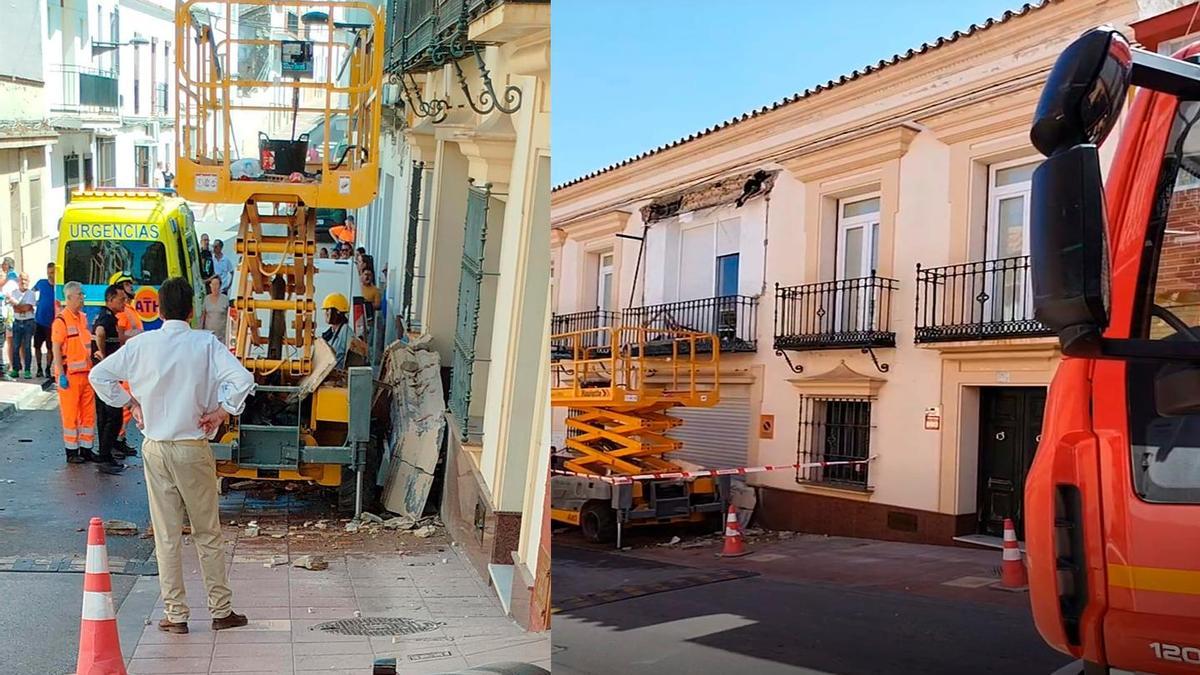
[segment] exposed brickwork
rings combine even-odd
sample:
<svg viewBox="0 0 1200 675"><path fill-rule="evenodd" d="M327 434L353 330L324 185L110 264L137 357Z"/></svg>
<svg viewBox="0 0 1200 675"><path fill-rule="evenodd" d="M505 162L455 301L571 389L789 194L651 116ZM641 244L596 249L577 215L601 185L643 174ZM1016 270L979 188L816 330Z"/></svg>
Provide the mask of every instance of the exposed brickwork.
<svg viewBox="0 0 1200 675"><path fill-rule="evenodd" d="M1200 187L1173 192L1159 263L1155 296L1158 303L1169 309L1190 325L1200 325ZM1155 338L1172 331L1156 320L1151 324Z"/></svg>

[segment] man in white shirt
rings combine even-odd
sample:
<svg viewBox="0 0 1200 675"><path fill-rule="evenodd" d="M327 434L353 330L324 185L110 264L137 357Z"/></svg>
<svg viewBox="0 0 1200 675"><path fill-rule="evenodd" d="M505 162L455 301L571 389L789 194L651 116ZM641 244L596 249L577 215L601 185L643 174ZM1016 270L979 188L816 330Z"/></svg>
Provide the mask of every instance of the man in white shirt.
<svg viewBox="0 0 1200 675"><path fill-rule="evenodd" d="M213 274L221 279L221 293L227 296L230 294L230 290L235 270L232 261L223 254L223 244L222 240L218 239L213 243Z"/></svg>
<svg viewBox="0 0 1200 675"><path fill-rule="evenodd" d="M142 451L165 615L158 628L169 633L187 633L189 612L184 589L181 554L181 535L185 514L192 526L214 631L246 625L247 617L233 612L224 560L214 457L208 442L231 415L239 415L254 387L253 377L210 331L192 330L187 322L194 312L192 289L184 279L175 276L165 281L159 289L160 313L164 320L161 329L140 334L92 368L89 379L99 397L114 408L128 405L145 438ZM130 394L120 386L120 381L128 382Z"/></svg>
<svg viewBox="0 0 1200 675"><path fill-rule="evenodd" d="M10 377L15 379L20 375L23 365L23 378L32 379L32 343L35 325L36 292L30 287L28 274L20 273L17 286L6 298L15 313L12 329L12 340L13 344Z"/></svg>

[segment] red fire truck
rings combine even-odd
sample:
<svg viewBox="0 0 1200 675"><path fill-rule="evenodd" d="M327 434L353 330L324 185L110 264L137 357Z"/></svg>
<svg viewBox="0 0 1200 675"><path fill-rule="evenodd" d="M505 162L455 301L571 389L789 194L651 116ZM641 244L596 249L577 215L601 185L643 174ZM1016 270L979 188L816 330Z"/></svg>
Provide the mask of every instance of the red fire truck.
<svg viewBox="0 0 1200 675"><path fill-rule="evenodd" d="M1064 357L1050 388L1041 443L1028 478L1025 499L1030 595L1037 628L1049 645L1083 660L1085 673L1133 671L1167 674L1200 673L1200 123L1200 43L1170 57L1132 48L1119 32L1103 26L1084 34L1062 53L1049 76L1030 131L1032 142L1047 158L1034 174L1031 222L1035 316L1058 334ZM1098 149L1123 114L1127 117L1106 186L1102 182ZM1131 87L1139 88L1131 106L1124 103Z"/></svg>

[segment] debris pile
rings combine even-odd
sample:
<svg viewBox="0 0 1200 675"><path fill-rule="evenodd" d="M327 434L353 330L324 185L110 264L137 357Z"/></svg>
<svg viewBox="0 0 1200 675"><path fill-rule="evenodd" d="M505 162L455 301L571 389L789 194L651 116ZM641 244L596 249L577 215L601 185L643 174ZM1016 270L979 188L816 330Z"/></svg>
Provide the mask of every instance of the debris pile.
<svg viewBox="0 0 1200 675"><path fill-rule="evenodd" d="M724 533L718 532L685 537L673 536L669 540L655 543L635 544L631 548L649 548L653 547L687 549L691 549L722 546ZM749 528L743 531L743 538L746 543L767 543L794 538L799 533L787 531L764 530L760 528Z"/></svg>
<svg viewBox="0 0 1200 675"><path fill-rule="evenodd" d="M297 557L292 563L292 567L296 567L316 571L324 570L328 568L328 564L322 556L316 555L305 555Z"/></svg>
<svg viewBox="0 0 1200 675"><path fill-rule="evenodd" d="M402 533L410 530L416 537L427 538L436 534L443 526L438 516L431 516L419 519L415 519L410 516L395 516L386 519L373 513L363 512L358 518L350 520L346 525L345 530L351 533L363 532L372 535L377 535L384 531L396 531Z"/></svg>
<svg viewBox="0 0 1200 675"><path fill-rule="evenodd" d="M107 534L122 536L129 536L136 535L139 529L136 524L128 521L111 519L104 522L104 529Z"/></svg>

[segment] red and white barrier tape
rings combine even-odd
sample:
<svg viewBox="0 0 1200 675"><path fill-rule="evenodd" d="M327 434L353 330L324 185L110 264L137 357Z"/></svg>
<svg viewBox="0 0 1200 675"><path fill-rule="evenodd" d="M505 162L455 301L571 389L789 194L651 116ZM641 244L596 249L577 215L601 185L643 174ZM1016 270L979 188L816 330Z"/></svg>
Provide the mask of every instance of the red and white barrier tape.
<svg viewBox="0 0 1200 675"><path fill-rule="evenodd" d="M856 465L865 464L876 458L872 456L864 460L834 461L827 461L791 464L787 465L768 465L708 470L648 473L625 476L605 476L562 470L552 469L551 473L555 475L568 475L596 479L615 484L622 484L640 480L671 479L677 479L732 475L743 475L777 470Z"/></svg>

